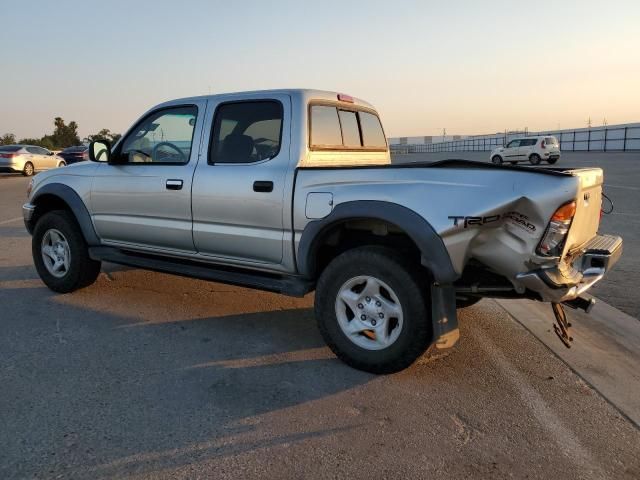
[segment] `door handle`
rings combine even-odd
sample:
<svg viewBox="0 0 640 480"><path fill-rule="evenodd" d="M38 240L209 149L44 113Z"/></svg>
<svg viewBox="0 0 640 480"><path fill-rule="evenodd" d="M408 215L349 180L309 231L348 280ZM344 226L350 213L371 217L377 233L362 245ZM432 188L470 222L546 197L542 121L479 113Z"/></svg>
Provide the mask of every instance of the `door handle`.
<svg viewBox="0 0 640 480"><path fill-rule="evenodd" d="M170 179L166 180L166 189L171 190L181 190L183 186L183 180L179 179Z"/></svg>
<svg viewBox="0 0 640 480"><path fill-rule="evenodd" d="M272 181L255 181L253 184L253 188L254 192L272 192L273 190L273 186L274 186Z"/></svg>

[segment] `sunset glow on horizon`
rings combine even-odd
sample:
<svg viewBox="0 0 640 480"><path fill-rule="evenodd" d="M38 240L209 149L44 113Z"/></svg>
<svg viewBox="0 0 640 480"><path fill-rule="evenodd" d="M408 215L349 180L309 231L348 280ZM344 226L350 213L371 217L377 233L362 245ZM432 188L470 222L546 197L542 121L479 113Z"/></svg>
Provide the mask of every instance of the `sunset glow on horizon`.
<svg viewBox="0 0 640 480"><path fill-rule="evenodd" d="M341 2L247 1L241 9L228 2L205 1L176 3L165 1L132 4L121 0L97 3L66 0L57 3L26 1L5 8L0 36L5 55L0 80L0 133L14 133L18 138L40 136L52 130L55 115L78 122L81 136L106 128L123 133L147 108L170 98L234 91L297 87L340 91L366 100L378 107L388 136L440 135L493 133L516 128L535 130L585 127L590 117L593 125L640 122L640 1L625 1L501 2L365 1Z"/></svg>

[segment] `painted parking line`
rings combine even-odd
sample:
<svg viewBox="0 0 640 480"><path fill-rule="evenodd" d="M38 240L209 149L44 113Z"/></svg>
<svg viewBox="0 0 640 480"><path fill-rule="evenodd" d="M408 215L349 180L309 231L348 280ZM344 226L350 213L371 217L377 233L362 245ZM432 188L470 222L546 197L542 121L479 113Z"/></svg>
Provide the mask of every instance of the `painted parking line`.
<svg viewBox="0 0 640 480"><path fill-rule="evenodd" d="M12 223L23 219L23 217L17 217L15 218L2 221L0 221L0 225L3 225Z"/></svg>
<svg viewBox="0 0 640 480"><path fill-rule="evenodd" d="M640 188L639 187L620 185L606 184L603 186L608 187L623 189L632 190L636 191L640 190Z"/></svg>

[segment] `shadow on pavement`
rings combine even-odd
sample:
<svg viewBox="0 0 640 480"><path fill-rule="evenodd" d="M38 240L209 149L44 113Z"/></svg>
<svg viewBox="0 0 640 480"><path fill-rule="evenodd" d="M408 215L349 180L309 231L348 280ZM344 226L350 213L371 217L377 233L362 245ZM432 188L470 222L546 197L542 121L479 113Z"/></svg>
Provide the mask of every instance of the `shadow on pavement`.
<svg viewBox="0 0 640 480"><path fill-rule="evenodd" d="M374 376L349 368L334 358L319 336L311 309L293 309L169 322L132 325L130 318L59 302L60 297L44 288L0 289L0 305L16 314L2 322L6 333L0 339L1 380L6 404L0 411L5 436L15 440L3 454L24 461L11 470L25 476L91 472L91 476L117 476L122 467L127 472L150 472L167 465L190 464L195 453L210 456L230 455L313 436L332 435L334 430L287 432L271 438L238 439L237 434L252 434L255 417L327 397L370 381ZM127 305L132 310L140 309L147 299ZM171 308L183 309L178 299ZM28 447L30 455L16 453Z"/></svg>

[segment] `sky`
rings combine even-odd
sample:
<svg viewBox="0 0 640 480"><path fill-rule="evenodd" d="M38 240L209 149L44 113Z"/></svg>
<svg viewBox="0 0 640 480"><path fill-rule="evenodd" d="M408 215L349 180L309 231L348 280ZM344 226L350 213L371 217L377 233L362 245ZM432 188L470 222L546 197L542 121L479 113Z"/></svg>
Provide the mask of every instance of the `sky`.
<svg viewBox="0 0 640 480"><path fill-rule="evenodd" d="M151 106L171 98L246 90L298 87L339 91L364 99L377 106L388 136L440 135L445 127L448 134L481 134L526 127L530 130L585 127L590 116L593 125L640 122L640 0L580 1L373 0L165 1L73 0L1 0L0 39L3 60L0 66L0 134L12 132L19 137L39 137L52 131L54 116L78 122L81 137L105 128L121 133Z"/></svg>

